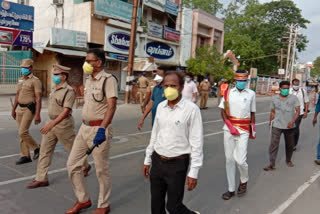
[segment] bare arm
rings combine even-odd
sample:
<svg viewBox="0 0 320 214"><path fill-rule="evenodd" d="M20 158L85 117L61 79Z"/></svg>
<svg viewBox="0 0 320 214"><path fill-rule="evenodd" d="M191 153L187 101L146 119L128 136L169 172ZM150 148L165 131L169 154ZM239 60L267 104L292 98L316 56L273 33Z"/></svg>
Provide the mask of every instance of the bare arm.
<svg viewBox="0 0 320 214"><path fill-rule="evenodd" d="M270 116L269 125L270 127L271 123L274 119L275 113L275 109L271 109Z"/></svg>
<svg viewBox="0 0 320 214"><path fill-rule="evenodd" d="M12 114L11 114L14 120L16 119L16 109L18 105L18 99L20 91L21 90L17 90L17 91L14 102L12 110Z"/></svg>
<svg viewBox="0 0 320 214"><path fill-rule="evenodd" d="M221 109L221 116L224 121L228 119L227 115L226 114L224 109Z"/></svg>
<svg viewBox="0 0 320 214"><path fill-rule="evenodd" d="M143 105L143 109L145 110L147 109L145 109L147 105L148 105L150 100L151 100L151 95L152 95L151 91L148 91L145 98Z"/></svg>
<svg viewBox="0 0 320 214"><path fill-rule="evenodd" d="M117 99L116 97L110 97L112 98L108 98L107 101L108 108L103 120L102 124L101 122L101 127L106 128L111 124L115 111L116 111Z"/></svg>
<svg viewBox="0 0 320 214"><path fill-rule="evenodd" d="M251 112L251 123L254 123L255 125L255 112Z"/></svg>
<svg viewBox="0 0 320 214"><path fill-rule="evenodd" d="M37 92L36 94L35 92L36 100L36 105L35 120L35 124L39 124L41 121L40 115L41 107L41 98L42 94L41 92Z"/></svg>
<svg viewBox="0 0 320 214"><path fill-rule="evenodd" d="M194 99L194 103L197 103L197 97L198 99L197 94L197 92L195 92L194 94L193 92Z"/></svg>
<svg viewBox="0 0 320 214"><path fill-rule="evenodd" d="M287 128L293 128L295 122L298 118L300 114L300 107L298 106L296 108L295 106L295 111L296 111L293 119L290 123L289 121Z"/></svg>
<svg viewBox="0 0 320 214"><path fill-rule="evenodd" d="M70 113L71 109L65 107L63 110L58 116L55 120L53 120L49 123L40 129L40 131L42 134L46 134L54 127L70 115Z"/></svg>
<svg viewBox="0 0 320 214"><path fill-rule="evenodd" d="M317 122L317 119L319 112L316 111L314 115L313 123L312 121L312 123L314 127Z"/></svg>

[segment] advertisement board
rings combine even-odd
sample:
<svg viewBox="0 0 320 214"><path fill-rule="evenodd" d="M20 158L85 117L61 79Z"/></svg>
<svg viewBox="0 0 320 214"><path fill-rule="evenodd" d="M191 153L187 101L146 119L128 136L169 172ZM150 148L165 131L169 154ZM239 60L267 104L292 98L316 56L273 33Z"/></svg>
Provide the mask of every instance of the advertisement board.
<svg viewBox="0 0 320 214"><path fill-rule="evenodd" d="M177 41L177 43L180 39L180 32L175 30L176 29L174 29L164 26L163 37L163 38L168 40Z"/></svg>
<svg viewBox="0 0 320 214"><path fill-rule="evenodd" d="M94 10L94 14L100 16L117 19L123 21L130 23L131 23L133 5L119 0L94 0L94 6L95 4ZM141 13L141 8L139 8L138 11L138 23L140 23Z"/></svg>
<svg viewBox="0 0 320 214"><path fill-rule="evenodd" d="M24 31L15 29L1 28L0 26L0 44L12 45L21 46L32 47L33 37L33 33L28 31Z"/></svg>
<svg viewBox="0 0 320 214"><path fill-rule="evenodd" d="M166 12L175 16L178 16L178 13L179 5L169 0L166 0L165 11Z"/></svg>
<svg viewBox="0 0 320 214"><path fill-rule="evenodd" d="M21 4L14 3L2 0L0 0L0 26L12 28L29 31L33 31L34 29L34 8L30 6L28 6Z"/></svg>
<svg viewBox="0 0 320 214"><path fill-rule="evenodd" d="M166 0L144 0L143 3L145 5L152 8L160 11L163 12L165 11Z"/></svg>
<svg viewBox="0 0 320 214"><path fill-rule="evenodd" d="M146 44L146 51L147 55L154 57L156 59L165 60L169 59L174 58L176 49L164 43L155 41L151 41Z"/></svg>
<svg viewBox="0 0 320 214"><path fill-rule="evenodd" d="M162 38L163 27L164 26L160 25L150 22L148 22L148 35L159 38Z"/></svg>
<svg viewBox="0 0 320 214"><path fill-rule="evenodd" d="M75 31L58 28L51 28L51 30L50 41L51 45L64 46L70 47L85 48L87 47L87 36L86 32Z"/></svg>

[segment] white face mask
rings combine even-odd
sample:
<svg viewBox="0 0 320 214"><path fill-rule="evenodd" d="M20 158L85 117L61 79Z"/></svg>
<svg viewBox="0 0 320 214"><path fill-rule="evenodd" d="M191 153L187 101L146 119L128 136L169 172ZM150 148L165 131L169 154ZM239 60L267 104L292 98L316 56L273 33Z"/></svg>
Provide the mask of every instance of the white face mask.
<svg viewBox="0 0 320 214"><path fill-rule="evenodd" d="M301 86L297 86L293 85L292 88L296 91L298 91L300 87Z"/></svg>

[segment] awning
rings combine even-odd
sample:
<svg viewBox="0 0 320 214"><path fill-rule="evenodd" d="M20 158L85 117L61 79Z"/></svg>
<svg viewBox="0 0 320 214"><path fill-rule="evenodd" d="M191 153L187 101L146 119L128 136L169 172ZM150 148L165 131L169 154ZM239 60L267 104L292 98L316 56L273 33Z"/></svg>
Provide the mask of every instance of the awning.
<svg viewBox="0 0 320 214"><path fill-rule="evenodd" d="M141 61L139 62L134 62L133 71L141 71L139 72L153 71L157 69L157 65L155 63L151 63L146 61ZM128 67L129 66L127 66L123 68L123 71L127 71Z"/></svg>
<svg viewBox="0 0 320 214"><path fill-rule="evenodd" d="M67 49L56 48L48 47L35 47L37 48L32 48L34 49L40 53L43 54L44 50L46 50L59 53L70 56L77 56L86 57L87 55L88 54L84 51L80 51Z"/></svg>

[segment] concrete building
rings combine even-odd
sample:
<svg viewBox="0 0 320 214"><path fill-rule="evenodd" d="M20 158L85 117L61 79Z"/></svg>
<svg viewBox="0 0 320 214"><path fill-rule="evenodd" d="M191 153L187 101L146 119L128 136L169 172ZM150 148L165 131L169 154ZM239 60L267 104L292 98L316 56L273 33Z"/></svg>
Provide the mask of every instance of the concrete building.
<svg viewBox="0 0 320 214"><path fill-rule="evenodd" d="M199 9L193 9L192 39L191 52L191 56L195 58L195 54L196 48L205 45L211 46L214 45L216 46L218 51L222 53L223 52L224 32L224 21L218 18Z"/></svg>

